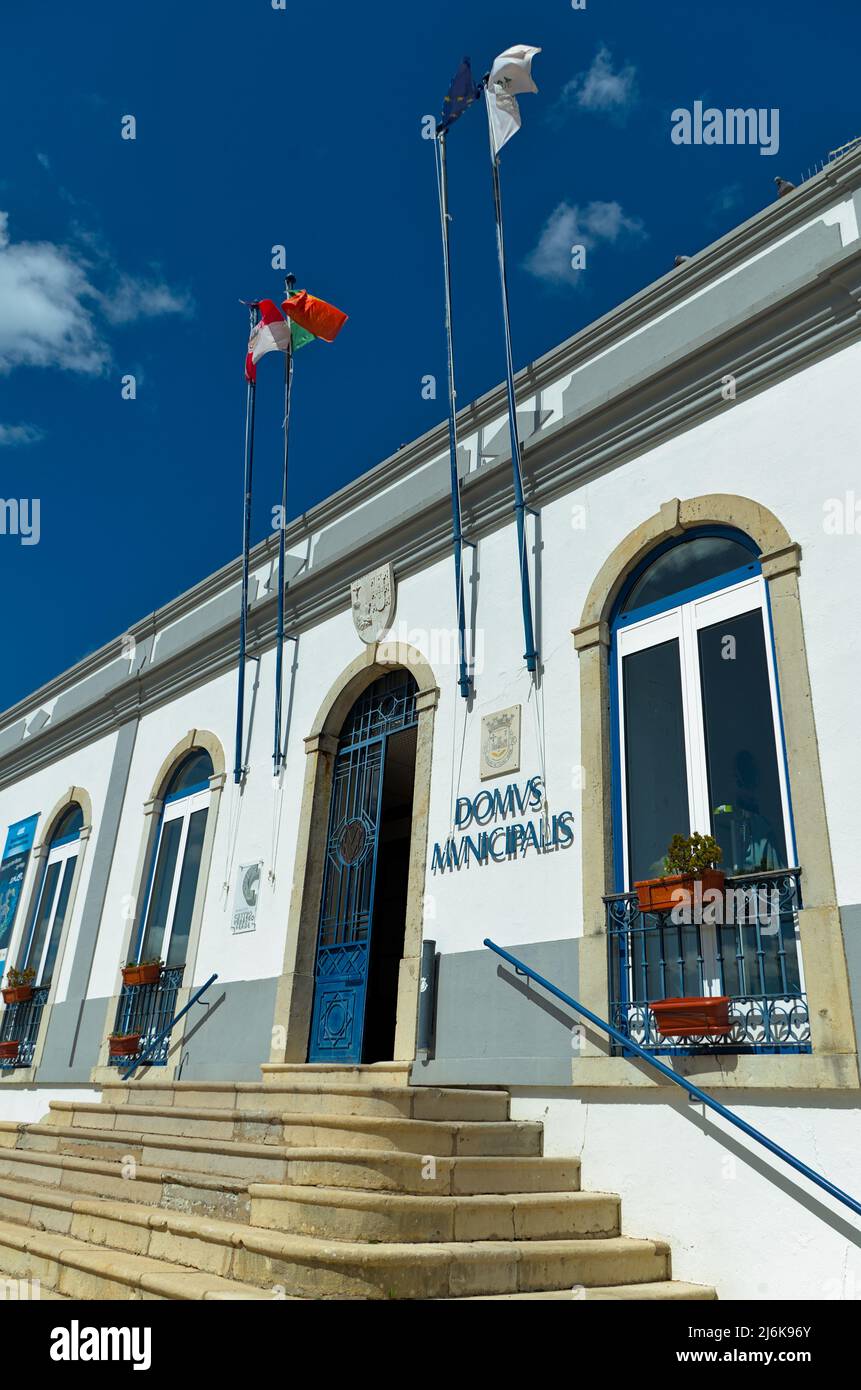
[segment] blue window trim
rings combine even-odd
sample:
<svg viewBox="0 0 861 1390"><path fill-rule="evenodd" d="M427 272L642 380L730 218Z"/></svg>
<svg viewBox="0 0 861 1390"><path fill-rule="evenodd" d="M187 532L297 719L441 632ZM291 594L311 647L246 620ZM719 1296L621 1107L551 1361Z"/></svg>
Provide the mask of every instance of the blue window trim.
<svg viewBox="0 0 861 1390"><path fill-rule="evenodd" d="M56 839L51 840L49 844L49 851L64 845L80 839L80 830L69 835Z"/></svg>
<svg viewBox="0 0 861 1390"><path fill-rule="evenodd" d="M632 615L621 612L625 602L641 576L664 553L694 539L703 538L717 538L733 541L751 552L753 561L758 562L761 552L753 540L743 532L730 527L719 525L707 525L687 530L682 534L670 537L649 550L626 578L613 605L610 622L613 627L623 620L630 621ZM678 606L678 596L670 596L664 605L668 608ZM715 582L718 588L727 587L726 575L721 575ZM645 605L641 615L646 616L646 610L653 605Z"/></svg>
<svg viewBox="0 0 861 1390"><path fill-rule="evenodd" d="M169 794L163 798L163 805L170 804L198 794L203 791L210 790L210 780L207 779L175 793Z"/></svg>
<svg viewBox="0 0 861 1390"><path fill-rule="evenodd" d="M618 693L618 658L615 626L611 630L608 663L608 674L610 686L611 792L611 816L613 879L613 892L625 891L622 825L622 817L625 813L622 797L621 772L621 714Z"/></svg>
<svg viewBox="0 0 861 1390"><path fill-rule="evenodd" d="M769 630L767 635L770 646L774 673L780 743L787 793L787 805L791 843L787 848L787 855L794 865L798 864L797 846L793 805L789 773L788 756L785 737L781 693L775 641L771 600L769 585L766 583L764 587Z"/></svg>
<svg viewBox="0 0 861 1390"><path fill-rule="evenodd" d="M632 624L659 613L672 610L707 594L721 591L761 573L760 550L749 536L733 528L722 526L706 526L688 530L679 536L671 537L649 551L626 579L616 598L611 614L608 671L610 703L612 852L614 892L625 892L622 826L622 818L626 809L622 802L621 771L621 714L618 695L618 672L617 633ZM753 557L750 565L726 573L625 614L620 611L638 579L663 553L697 537L717 537L735 541L750 551ZM777 695L778 729L786 781L788 813L792 843L787 849L795 858L795 830L789 774L769 591L766 583L767 638L771 646Z"/></svg>
<svg viewBox="0 0 861 1390"><path fill-rule="evenodd" d="M712 579L679 591L624 614L620 613L613 625L614 632L653 616L676 608L713 593L722 591L762 573L758 559L747 565L724 573Z"/></svg>

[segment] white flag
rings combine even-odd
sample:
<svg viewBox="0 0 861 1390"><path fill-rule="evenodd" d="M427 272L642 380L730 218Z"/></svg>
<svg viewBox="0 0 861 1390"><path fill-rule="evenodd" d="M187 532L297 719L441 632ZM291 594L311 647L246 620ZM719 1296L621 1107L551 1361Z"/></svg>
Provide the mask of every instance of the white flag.
<svg viewBox="0 0 861 1390"><path fill-rule="evenodd" d="M524 45L515 45L498 56L494 61L487 83L487 100L494 150L496 154L520 127L521 121L517 98L518 94L538 91L531 74L531 62L535 55L541 52L540 48Z"/></svg>

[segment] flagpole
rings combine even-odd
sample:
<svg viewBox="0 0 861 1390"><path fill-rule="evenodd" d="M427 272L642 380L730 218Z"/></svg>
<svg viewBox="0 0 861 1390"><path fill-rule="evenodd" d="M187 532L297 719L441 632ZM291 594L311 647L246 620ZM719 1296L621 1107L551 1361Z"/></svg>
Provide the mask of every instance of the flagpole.
<svg viewBox="0 0 861 1390"><path fill-rule="evenodd" d="M282 763L281 731L282 723L283 647L284 640L285 540L287 493L290 409L292 390L293 362L292 329L285 357L283 444L282 490L279 535L278 576L277 640L276 651L274 739L273 760L275 777L279 773ZM285 278L285 297L289 297L295 285L295 277L291 274Z"/></svg>
<svg viewBox="0 0 861 1390"><path fill-rule="evenodd" d="M538 655L535 646L528 560L526 547L525 504L523 489L519 435L517 424L509 309L498 154L495 148L487 82L485 78L484 95L488 126L492 171L497 243L506 357L506 377L519 558L522 608L525 644L525 658L529 672L536 672Z"/></svg>
<svg viewBox="0 0 861 1390"><path fill-rule="evenodd" d="M457 451L456 391L455 384L453 343L447 172L446 157L446 130L440 130L437 136L438 160L437 167L444 269L449 419L450 470L453 538L458 636L459 684L461 696L469 698L471 686L467 665L465 633L465 609L462 570L462 555L463 541Z"/></svg>
<svg viewBox="0 0 861 1390"><path fill-rule="evenodd" d="M252 480L256 395L256 382L247 381L244 475L243 536L240 633L236 726L234 772L234 783L241 784L243 772L243 750L245 675L251 517ZM259 317L257 306L252 304L249 308L250 327L252 331Z"/></svg>

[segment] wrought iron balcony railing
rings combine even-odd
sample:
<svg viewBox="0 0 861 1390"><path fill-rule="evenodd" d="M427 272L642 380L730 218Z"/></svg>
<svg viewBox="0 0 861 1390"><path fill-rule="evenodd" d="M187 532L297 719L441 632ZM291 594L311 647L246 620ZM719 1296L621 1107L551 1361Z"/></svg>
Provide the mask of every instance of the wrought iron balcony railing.
<svg viewBox="0 0 861 1390"><path fill-rule="evenodd" d="M808 1001L802 986L797 916L800 906L800 868L727 877L721 901L692 902L665 912L641 911L636 892L610 895L605 898L609 961L611 1023L624 1035L649 1051L665 1053L774 1053L811 1051ZM730 1034L722 1036L685 1038L662 1035L657 1027L652 1004L664 999L709 995L729 996Z"/></svg>
<svg viewBox="0 0 861 1390"><path fill-rule="evenodd" d="M176 1011L176 1003L184 971L184 966L163 969L157 982L150 984L123 985L118 1004L115 1033L124 1035L137 1034L140 1040L137 1049L132 1053L109 1057L109 1065L127 1068L150 1047L154 1040L164 1034L159 1043L148 1056L147 1065L157 1066L166 1064L170 1042L169 1025Z"/></svg>
<svg viewBox="0 0 861 1390"><path fill-rule="evenodd" d="M34 987L30 999L6 1005L0 1024L0 1043L18 1042L17 1052L14 1056L0 1059L0 1069L7 1070L31 1067L44 1006L49 992L49 985Z"/></svg>

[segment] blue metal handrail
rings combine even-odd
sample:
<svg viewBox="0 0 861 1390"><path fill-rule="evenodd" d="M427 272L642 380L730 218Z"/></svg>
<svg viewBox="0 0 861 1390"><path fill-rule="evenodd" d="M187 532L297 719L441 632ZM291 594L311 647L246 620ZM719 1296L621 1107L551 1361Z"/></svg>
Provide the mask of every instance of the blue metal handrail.
<svg viewBox="0 0 861 1390"><path fill-rule="evenodd" d="M175 1025L192 1007L209 987L218 977L217 973L213 973L207 980L191 997L183 1008L179 1011L162 1031L148 1043L144 1050L134 1060L129 1068L121 1074L121 1080L127 1080L145 1060L161 1043L164 1039L169 1037Z"/></svg>
<svg viewBox="0 0 861 1390"><path fill-rule="evenodd" d="M518 972L527 976L604 1031L627 1051L634 1053L702 1103L721 1116L852 1210L857 1215L861 1215L861 1204L842 1190L749 1124L696 1085L680 1075L604 1020L489 939L485 938L483 944L512 965Z"/></svg>

